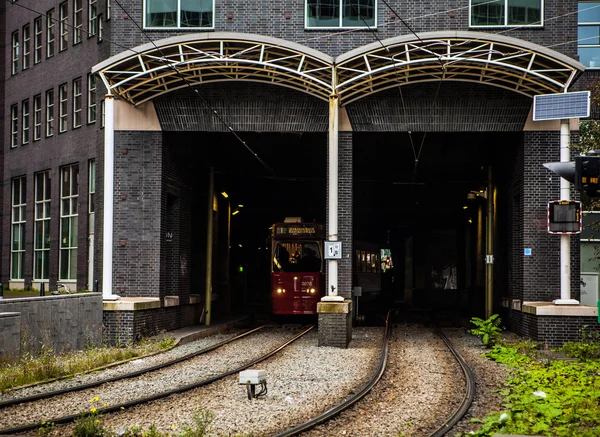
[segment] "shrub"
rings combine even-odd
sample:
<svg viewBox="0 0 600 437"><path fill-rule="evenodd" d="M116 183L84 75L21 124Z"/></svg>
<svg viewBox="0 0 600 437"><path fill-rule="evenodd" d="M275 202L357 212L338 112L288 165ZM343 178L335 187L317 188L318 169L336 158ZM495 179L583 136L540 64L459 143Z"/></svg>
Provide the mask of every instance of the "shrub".
<svg viewBox="0 0 600 437"><path fill-rule="evenodd" d="M494 314L486 320L476 317L471 318L470 322L476 326L468 332L474 335L481 338L483 345L490 348L496 344L500 338L501 328L500 329L501 320L498 314Z"/></svg>

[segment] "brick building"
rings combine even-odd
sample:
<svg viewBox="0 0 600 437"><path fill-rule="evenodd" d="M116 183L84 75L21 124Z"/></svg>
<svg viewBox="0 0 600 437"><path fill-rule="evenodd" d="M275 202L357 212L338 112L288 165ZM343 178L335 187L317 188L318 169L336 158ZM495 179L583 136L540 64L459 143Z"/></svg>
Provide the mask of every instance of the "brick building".
<svg viewBox="0 0 600 437"><path fill-rule="evenodd" d="M559 179L540 164L559 160L561 121L533 122L531 114L533 96L585 89L600 65L597 27L600 11L596 2L547 0L448 1L298 0L281 2L201 0L21 0L2 4L4 21L3 112L1 282L16 287L57 288L59 283L77 290L96 289L105 295L104 322L109 337L129 338L196 323L213 289L215 316L245 302L248 286L260 289L229 262L237 256L246 264L260 257L237 250L231 201L218 194L226 188L252 197L261 220L245 221L246 237L274 216L282 218L294 209L335 222L338 229L328 232L344 243L335 278L344 309L320 314L324 343L345 345L351 337L354 239L367 228L382 227L395 237L401 299L406 306L445 304L454 299L474 314L501 312L513 330L552 344L577 337L580 326L595 323L595 308L551 304L561 296L559 238L546 232L547 201L561 197ZM579 240L570 237L570 297L577 300L579 291ZM263 161L277 163L282 178L252 178L267 167ZM432 276L447 270L457 279L447 288L437 286ZM482 258L493 246L494 268L486 271ZM575 136L577 120L561 125ZM305 179L300 188L285 185L296 179ZM337 150L334 168L327 156ZM465 206L468 195L477 203Z"/></svg>

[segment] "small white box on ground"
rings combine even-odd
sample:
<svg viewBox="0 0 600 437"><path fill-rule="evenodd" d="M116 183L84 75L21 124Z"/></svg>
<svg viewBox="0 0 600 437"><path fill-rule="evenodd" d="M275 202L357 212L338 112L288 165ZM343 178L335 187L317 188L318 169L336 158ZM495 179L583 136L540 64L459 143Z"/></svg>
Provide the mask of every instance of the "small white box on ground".
<svg viewBox="0 0 600 437"><path fill-rule="evenodd" d="M239 384L259 384L263 381L266 381L266 370L244 370L239 373Z"/></svg>

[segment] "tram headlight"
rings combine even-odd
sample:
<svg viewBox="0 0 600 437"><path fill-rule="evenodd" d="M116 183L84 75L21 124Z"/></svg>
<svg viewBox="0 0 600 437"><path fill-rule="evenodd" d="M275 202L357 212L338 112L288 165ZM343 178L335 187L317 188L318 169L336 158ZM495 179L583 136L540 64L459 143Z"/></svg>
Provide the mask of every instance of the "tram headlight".
<svg viewBox="0 0 600 437"><path fill-rule="evenodd" d="M314 294L316 290L313 288L311 288L310 291L311 294Z"/></svg>
<svg viewBox="0 0 600 437"><path fill-rule="evenodd" d="M277 291L278 295L279 294L285 293L285 289L281 288L278 288Z"/></svg>

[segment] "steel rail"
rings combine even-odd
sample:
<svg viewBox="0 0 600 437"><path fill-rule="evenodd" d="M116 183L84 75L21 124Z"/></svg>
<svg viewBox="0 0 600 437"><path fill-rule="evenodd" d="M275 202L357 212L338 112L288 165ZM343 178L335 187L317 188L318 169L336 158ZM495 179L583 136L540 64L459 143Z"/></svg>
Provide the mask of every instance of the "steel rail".
<svg viewBox="0 0 600 437"><path fill-rule="evenodd" d="M449 349L461 367L462 370L465 377L466 387L466 392L461 404L445 423L435 431L427 437L442 437L466 414L472 403L475 395L475 377L471 368L457 351L454 346L436 323L436 331Z"/></svg>
<svg viewBox="0 0 600 437"><path fill-rule="evenodd" d="M233 342L264 328L265 324L242 333L229 339L220 342L202 349L162 363L127 373L108 378L102 379L79 385L62 389L46 392L19 398L9 399L4 401L0 401L0 409L18 404L26 403L49 398L55 396L96 387L103 384L131 378L162 369L181 362L209 352L219 348L229 343Z"/></svg>
<svg viewBox="0 0 600 437"><path fill-rule="evenodd" d="M209 378L204 380L145 397L131 400L123 403L97 408L97 413L102 414L110 413L120 411L123 409L146 403L180 393L204 386L239 372L267 359L274 355L300 338L312 330L315 326L313 325L305 330L266 354L237 368ZM11 428L0 429L0 435L8 435L15 434L40 428L44 423L63 424L72 422L81 417L82 413L79 413L52 419L46 419L42 421L23 425Z"/></svg>
<svg viewBox="0 0 600 437"><path fill-rule="evenodd" d="M386 324L384 337L382 343L382 351L380 356L379 365L371 379L355 394L341 403L337 405L317 416L307 421L271 437L280 437L295 436L324 422L339 414L350 407L364 397L378 382L386 369L388 356L389 342L391 331L391 325L390 320L392 311L388 311L386 318Z"/></svg>

